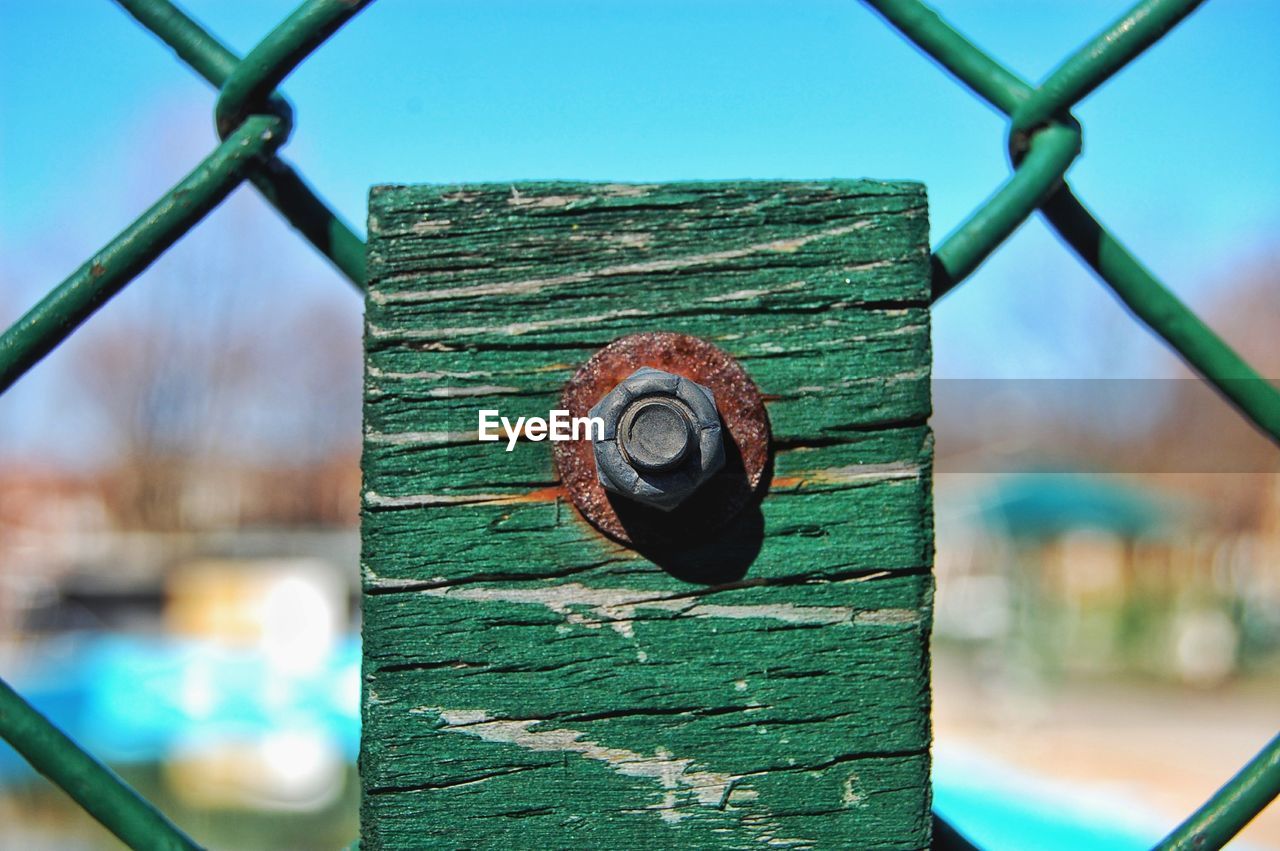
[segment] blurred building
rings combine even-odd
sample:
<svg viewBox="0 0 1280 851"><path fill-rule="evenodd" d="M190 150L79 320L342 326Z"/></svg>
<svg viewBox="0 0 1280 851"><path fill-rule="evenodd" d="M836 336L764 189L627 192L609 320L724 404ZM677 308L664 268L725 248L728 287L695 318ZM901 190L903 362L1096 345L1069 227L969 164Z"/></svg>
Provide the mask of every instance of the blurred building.
<svg viewBox="0 0 1280 851"><path fill-rule="evenodd" d="M176 512L171 523L140 526L129 523L136 515L120 508L134 497L136 471L124 468L89 474L31 466L0 470L0 629L11 638L27 632L45 633L74 629L158 630L170 574L196 559L308 558L326 566L354 598L357 584L359 471L353 457L302 467L270 468L215 466L188 472L175 495Z"/></svg>
<svg viewBox="0 0 1280 851"><path fill-rule="evenodd" d="M1009 668L1027 667L1038 677L1142 675L1210 686L1238 673L1260 670L1280 651L1280 571L1277 567L1280 475L1267 479L1265 524L1247 531L1218 524L1211 505L1156 489L1131 476L1030 473L941 477L938 489L938 526L936 640L981 655Z"/></svg>

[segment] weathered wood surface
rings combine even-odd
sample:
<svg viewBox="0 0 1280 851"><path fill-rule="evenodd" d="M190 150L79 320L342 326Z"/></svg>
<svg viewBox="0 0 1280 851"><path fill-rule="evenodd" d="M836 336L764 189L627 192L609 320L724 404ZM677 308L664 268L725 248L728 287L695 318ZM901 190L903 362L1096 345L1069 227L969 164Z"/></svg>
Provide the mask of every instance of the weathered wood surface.
<svg viewBox="0 0 1280 851"><path fill-rule="evenodd" d="M483 847L918 848L929 843L929 655L932 578L929 298L926 202L919 184L835 181L809 184L761 182L649 186L572 184L376 188L371 196L365 421L363 553L364 621L363 848ZM522 442L513 453L475 439L478 408L545 417L578 364L620 335L651 330L682 331L714 342L740 360L766 396L777 448L773 484L758 513L718 542L661 567L605 539L582 520L557 488L549 443Z"/></svg>

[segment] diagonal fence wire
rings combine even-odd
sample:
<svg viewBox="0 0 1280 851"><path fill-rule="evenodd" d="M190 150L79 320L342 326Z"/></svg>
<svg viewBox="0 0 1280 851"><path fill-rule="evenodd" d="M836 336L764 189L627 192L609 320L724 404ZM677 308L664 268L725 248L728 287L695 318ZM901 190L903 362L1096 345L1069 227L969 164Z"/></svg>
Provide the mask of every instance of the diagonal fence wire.
<svg viewBox="0 0 1280 851"><path fill-rule="evenodd" d="M1280 443L1280 391L1260 376L1135 258L1074 195L1064 177L1082 149L1082 129L1068 111L1188 16L1203 0L1143 0L1064 62L1036 88L974 45L919 0L863 0L926 54L1009 119L1008 150L1014 168L1008 179L932 252L933 290L935 301L969 277L1036 209L1137 318L1163 339L1261 431ZM241 59L168 0L115 0L219 91L214 115L221 143L181 182L0 335L0 394L14 383L245 181L251 182L292 225L359 288L365 281L364 244L354 231L333 212L278 153L292 131L292 108L274 90L291 71L371 0L307 0ZM48 722L0 680L0 735L132 848L190 848L196 845L118 778ZM1201 808L1160 844L1159 849L1220 848L1280 792L1280 740L1278 736ZM935 846L972 848L962 835L935 817Z"/></svg>
<svg viewBox="0 0 1280 851"><path fill-rule="evenodd" d="M363 242L346 223L327 206L282 157L273 156L264 160L259 169L249 174L249 180L319 252L325 256L357 287L363 287L365 276L365 247ZM227 84L240 64L240 59L211 34L167 0L115 0L135 19L173 49L179 58L213 86L218 89ZM344 4L328 3L330 10L340 10ZM291 28L296 30L301 24L293 15Z"/></svg>
<svg viewBox="0 0 1280 851"><path fill-rule="evenodd" d="M292 127L292 111L281 98L269 92L328 36L371 1L308 0L266 37L243 61L167 0L117 0L135 18L173 48L181 58L215 86L226 87L232 96L219 102L218 121L223 141L203 162L150 209L50 293L0 337L0 390L1 394L155 260L247 178L289 222L358 287L364 286L364 243L274 151L286 142ZM229 123L237 115L242 117L237 126Z"/></svg>
<svg viewBox="0 0 1280 851"><path fill-rule="evenodd" d="M221 144L184 179L0 336L0 394L5 391L247 179L310 241L359 287L364 282L364 244L275 153L292 130L292 109L271 91L314 49L368 3L339 0L307 0L253 49L243 62L174 5L164 0L119 0L123 6L214 85L223 87L217 110ZM90 814L130 847L165 851L200 847L127 784L62 733L8 685L0 679L0 736Z"/></svg>
<svg viewBox="0 0 1280 851"><path fill-rule="evenodd" d="M1274 800L1280 785L1280 735L1274 738L1207 802L1178 827L1156 847L1156 851L1195 851L1220 848L1228 842L1253 818Z"/></svg>
<svg viewBox="0 0 1280 851"><path fill-rule="evenodd" d="M154 849L158 851L186 851L200 848L197 844L110 770L83 750L32 707L6 683L0 680L0 737L11 744L31 765L62 789L87 812L131 848Z"/></svg>
<svg viewBox="0 0 1280 851"><path fill-rule="evenodd" d="M1055 70L1039 88L1035 88L982 52L919 0L863 0L903 34L987 102L1011 118L1010 151L1015 167L1012 177L934 251L934 297L938 299L963 280L1038 207L1052 226L1137 317L1161 337L1262 431L1280 443L1280 392L1243 360L1113 237L1075 196L1063 177L1080 148L1080 128L1065 111L1127 64L1198 6L1203 0L1143 0Z"/></svg>

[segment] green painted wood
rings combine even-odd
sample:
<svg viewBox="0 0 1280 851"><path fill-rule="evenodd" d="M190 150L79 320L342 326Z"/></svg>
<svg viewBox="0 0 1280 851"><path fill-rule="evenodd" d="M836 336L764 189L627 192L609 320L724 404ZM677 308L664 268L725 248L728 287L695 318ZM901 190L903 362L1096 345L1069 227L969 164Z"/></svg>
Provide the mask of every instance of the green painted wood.
<svg viewBox="0 0 1280 851"><path fill-rule="evenodd" d="M449 187L378 187L371 196L367 314L363 544L364 654L362 847L794 847L921 848L929 845L929 634L932 587L929 276L925 191L919 184L832 180L820 183L747 182L634 186L556 183ZM679 331L711 340L739 359L766 396L777 450L770 494L719 540L656 564L596 534L558 490L548 443L523 442L513 452L475 439L478 408L495 408L510 416L545 415L578 365L618 335L651 330Z"/></svg>

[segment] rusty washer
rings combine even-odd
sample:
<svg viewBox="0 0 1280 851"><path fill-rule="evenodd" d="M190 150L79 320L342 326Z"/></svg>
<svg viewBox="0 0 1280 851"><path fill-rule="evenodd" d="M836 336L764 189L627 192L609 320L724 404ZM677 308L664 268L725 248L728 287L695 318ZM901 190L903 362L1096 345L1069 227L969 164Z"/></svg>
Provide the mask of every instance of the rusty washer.
<svg viewBox="0 0 1280 851"><path fill-rule="evenodd" d="M605 441L576 440L553 443L554 459L565 490L579 512L598 529L615 540L639 548L666 548L706 540L758 498L768 482L770 466L770 429L761 395L742 367L720 348L689 335L653 331L619 338L592 356L567 383L560 405L572 416L600 416L606 423Z"/></svg>

